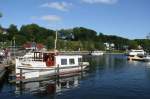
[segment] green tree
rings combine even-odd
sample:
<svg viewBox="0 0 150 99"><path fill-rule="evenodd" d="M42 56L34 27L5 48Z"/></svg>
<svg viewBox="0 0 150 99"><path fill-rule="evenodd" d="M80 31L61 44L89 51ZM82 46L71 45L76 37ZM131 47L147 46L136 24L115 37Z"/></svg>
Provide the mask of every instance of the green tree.
<svg viewBox="0 0 150 99"><path fill-rule="evenodd" d="M36 24L31 24L27 25L23 25L20 30L20 34L26 37L27 41L33 41L41 43L45 43L48 41L46 41L49 36L53 36L54 38L55 34L55 31L41 27Z"/></svg>
<svg viewBox="0 0 150 99"><path fill-rule="evenodd" d="M19 33L16 25L12 24L11 24L7 30L8 34L8 39L11 40L12 40L14 36L15 36Z"/></svg>
<svg viewBox="0 0 150 99"><path fill-rule="evenodd" d="M138 43L136 41L132 40L129 42L129 49L137 49L138 47Z"/></svg>
<svg viewBox="0 0 150 99"><path fill-rule="evenodd" d="M84 28L85 27L75 27L77 28L73 28L73 33L75 37L75 40L82 40L80 41L87 40L94 40L96 36L97 33L93 30Z"/></svg>
<svg viewBox="0 0 150 99"><path fill-rule="evenodd" d="M48 50L49 49L54 49L54 38L52 37L48 37L45 44Z"/></svg>

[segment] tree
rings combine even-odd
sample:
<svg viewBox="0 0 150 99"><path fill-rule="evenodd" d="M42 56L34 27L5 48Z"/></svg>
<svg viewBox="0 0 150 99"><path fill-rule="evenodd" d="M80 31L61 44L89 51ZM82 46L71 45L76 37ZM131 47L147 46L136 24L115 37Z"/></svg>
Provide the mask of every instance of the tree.
<svg viewBox="0 0 150 99"><path fill-rule="evenodd" d="M129 49L137 49L138 48L138 44L135 40L131 40L129 44Z"/></svg>
<svg viewBox="0 0 150 99"><path fill-rule="evenodd" d="M54 38L52 37L48 37L46 41L47 41L45 44L48 50L49 49L54 49Z"/></svg>
<svg viewBox="0 0 150 99"><path fill-rule="evenodd" d="M18 30L16 25L12 24L11 24L7 30L8 34L8 39L10 40L14 39L12 38L18 34Z"/></svg>
<svg viewBox="0 0 150 99"><path fill-rule="evenodd" d="M73 28L73 35L75 36L75 40L83 40L81 41L86 40L94 40L96 36L97 33L93 30L82 27L75 27L77 28Z"/></svg>
<svg viewBox="0 0 150 99"><path fill-rule="evenodd" d="M31 24L27 25L23 25L20 30L20 34L26 37L27 41L34 41L38 43L38 42L40 43L44 43L48 42L46 41L49 36L55 37L55 31L41 27L36 24Z"/></svg>

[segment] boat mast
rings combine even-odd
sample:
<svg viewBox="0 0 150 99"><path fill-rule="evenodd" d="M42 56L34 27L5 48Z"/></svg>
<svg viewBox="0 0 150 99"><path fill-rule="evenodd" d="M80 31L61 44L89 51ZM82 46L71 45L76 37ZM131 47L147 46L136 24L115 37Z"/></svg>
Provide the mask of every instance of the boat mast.
<svg viewBox="0 0 150 99"><path fill-rule="evenodd" d="M15 37L13 37L13 52L14 54L13 54L15 58L15 46L16 41L15 43Z"/></svg>
<svg viewBox="0 0 150 99"><path fill-rule="evenodd" d="M55 42L54 50L56 51L57 47L57 34L58 34L56 29L56 33Z"/></svg>

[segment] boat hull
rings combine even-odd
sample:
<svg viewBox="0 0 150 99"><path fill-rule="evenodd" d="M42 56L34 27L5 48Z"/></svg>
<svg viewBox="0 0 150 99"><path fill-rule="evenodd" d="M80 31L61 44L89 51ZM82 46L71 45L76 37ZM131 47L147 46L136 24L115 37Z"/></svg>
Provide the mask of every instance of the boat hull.
<svg viewBox="0 0 150 99"><path fill-rule="evenodd" d="M16 76L17 78L18 79L26 79L39 77L47 75L45 76L51 76L62 75L70 73L78 72L85 69L87 67L85 64L84 66L80 66L68 67L62 67L58 68L60 67L46 68L42 68L44 69L38 68L28 68L24 67L18 68L19 70L19 74L18 72Z"/></svg>

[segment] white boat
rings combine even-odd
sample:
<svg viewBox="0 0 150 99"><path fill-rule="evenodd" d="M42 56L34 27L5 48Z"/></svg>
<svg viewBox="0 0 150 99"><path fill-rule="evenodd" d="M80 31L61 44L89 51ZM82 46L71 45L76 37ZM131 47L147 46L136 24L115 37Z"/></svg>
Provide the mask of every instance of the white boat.
<svg viewBox="0 0 150 99"><path fill-rule="evenodd" d="M93 51L92 50L91 55L95 56L99 56L104 54L103 51Z"/></svg>
<svg viewBox="0 0 150 99"><path fill-rule="evenodd" d="M38 77L46 75L53 76L51 75L56 75L57 73L62 74L73 72L80 71L83 69L85 69L89 63L87 62L82 62L82 56L80 55L59 55L57 52L57 54L54 52L31 52L29 53L28 53L22 57L20 57L16 58L16 77L19 78L21 77L21 79L23 78L25 79Z"/></svg>
<svg viewBox="0 0 150 99"><path fill-rule="evenodd" d="M128 52L128 56L143 56L147 53L143 50L132 50L134 49L131 50Z"/></svg>
<svg viewBox="0 0 150 99"><path fill-rule="evenodd" d="M144 50L130 50L128 53L128 60L133 60L140 61L144 61L148 60L148 56L147 58L146 53Z"/></svg>

